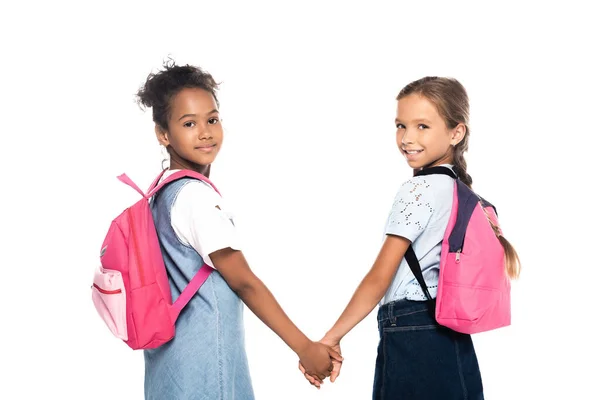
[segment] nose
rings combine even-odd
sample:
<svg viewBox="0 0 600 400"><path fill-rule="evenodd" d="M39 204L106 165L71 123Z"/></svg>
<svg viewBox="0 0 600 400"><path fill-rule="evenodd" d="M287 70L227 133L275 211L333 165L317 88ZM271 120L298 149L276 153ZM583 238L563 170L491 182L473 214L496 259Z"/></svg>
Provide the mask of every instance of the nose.
<svg viewBox="0 0 600 400"><path fill-rule="evenodd" d="M212 135L211 126L208 124L203 124L199 130L199 139L207 140L208 139L212 139Z"/></svg>
<svg viewBox="0 0 600 400"><path fill-rule="evenodd" d="M409 129L405 129L402 136L401 143L404 145L413 144L415 140L415 133L413 132Z"/></svg>

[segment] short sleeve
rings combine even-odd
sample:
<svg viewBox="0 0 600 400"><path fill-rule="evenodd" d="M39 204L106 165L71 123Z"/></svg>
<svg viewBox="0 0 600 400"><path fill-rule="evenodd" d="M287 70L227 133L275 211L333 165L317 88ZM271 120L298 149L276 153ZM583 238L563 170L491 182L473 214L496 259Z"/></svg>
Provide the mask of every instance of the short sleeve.
<svg viewBox="0 0 600 400"><path fill-rule="evenodd" d="M389 214L385 230L386 234L401 236L413 242L420 236L429 222L434 212L435 203L434 202L435 198L434 193L430 185L424 177L414 177L403 184L397 193L391 210Z"/></svg>
<svg viewBox="0 0 600 400"><path fill-rule="evenodd" d="M199 253L207 264L214 268L210 254L216 251L229 247L233 249L240 250L239 240L231 214L224 209L221 197L206 183L198 181L191 181L181 189L171 210L171 223L176 234L183 243L192 247Z"/></svg>

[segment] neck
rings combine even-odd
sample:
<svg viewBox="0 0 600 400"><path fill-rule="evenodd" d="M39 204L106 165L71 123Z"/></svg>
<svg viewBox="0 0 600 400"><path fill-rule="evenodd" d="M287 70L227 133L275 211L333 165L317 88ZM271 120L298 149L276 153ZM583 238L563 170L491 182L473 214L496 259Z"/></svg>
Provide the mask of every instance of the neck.
<svg viewBox="0 0 600 400"><path fill-rule="evenodd" d="M170 163L169 169L173 170L176 169L185 169L194 171L199 173L203 175L209 179L211 164L206 165L202 165L188 162L183 160L178 160L172 159Z"/></svg>
<svg viewBox="0 0 600 400"><path fill-rule="evenodd" d="M434 167L436 166L440 166L444 164L454 164L453 159L454 161L454 157L452 152L451 151L440 158L423 167L421 169Z"/></svg>

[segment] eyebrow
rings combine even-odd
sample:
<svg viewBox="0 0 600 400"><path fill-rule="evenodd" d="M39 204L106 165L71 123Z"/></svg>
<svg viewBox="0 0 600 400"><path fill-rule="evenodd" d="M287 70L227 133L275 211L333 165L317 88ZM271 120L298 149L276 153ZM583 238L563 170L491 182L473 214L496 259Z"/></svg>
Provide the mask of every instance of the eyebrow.
<svg viewBox="0 0 600 400"><path fill-rule="evenodd" d="M415 123L420 122L427 123L431 123L430 121L424 118L420 118L410 121L411 122ZM397 123L402 123L402 121L396 118L395 121Z"/></svg>
<svg viewBox="0 0 600 400"><path fill-rule="evenodd" d="M179 118L179 121L187 117L195 117L198 115L196 114L185 114ZM213 109L213 110L209 112L206 114L207 116L212 114L217 113L217 115L219 111L217 109Z"/></svg>

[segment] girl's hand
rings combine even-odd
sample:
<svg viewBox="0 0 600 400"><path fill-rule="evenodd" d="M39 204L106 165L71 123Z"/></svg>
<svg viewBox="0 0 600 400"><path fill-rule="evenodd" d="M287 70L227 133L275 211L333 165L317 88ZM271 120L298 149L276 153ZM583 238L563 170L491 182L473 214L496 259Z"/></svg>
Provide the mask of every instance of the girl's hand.
<svg viewBox="0 0 600 400"><path fill-rule="evenodd" d="M337 353L339 354L341 359L332 359L333 368L331 372L330 378L330 382L334 383L340 373L341 368L343 360L343 357L341 357L341 349L339 340L332 339L325 336L320 342L329 347Z"/></svg>
<svg viewBox="0 0 600 400"><path fill-rule="evenodd" d="M326 377L330 375L334 367L333 366L332 359L341 362L343 358L336 351L321 343L311 341L310 344L297 353L300 359L300 363L304 369L304 373L313 377L313 379L318 379L321 381Z"/></svg>
<svg viewBox="0 0 600 400"><path fill-rule="evenodd" d="M317 378L317 377L307 374L306 371L300 362L299 363L299 369L301 372L309 382L310 384L314 386L318 389L320 389L320 387L323 383L323 380Z"/></svg>
<svg viewBox="0 0 600 400"><path fill-rule="evenodd" d="M300 371L304 374L306 379L314 386L315 386L318 390L323 383L323 380L316 377L307 373L305 369L301 363L299 363L299 367ZM333 383L339 375L343 359L344 358L338 359L333 358L331 359L333 367L331 371L330 380ZM339 341L325 337L319 342L328 346L338 354L341 356L341 350Z"/></svg>

